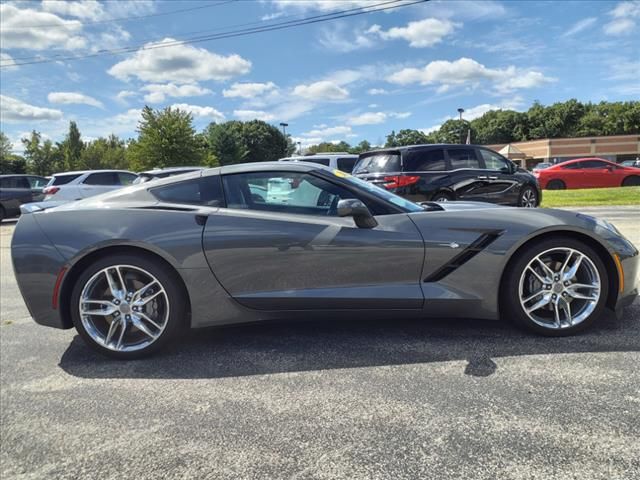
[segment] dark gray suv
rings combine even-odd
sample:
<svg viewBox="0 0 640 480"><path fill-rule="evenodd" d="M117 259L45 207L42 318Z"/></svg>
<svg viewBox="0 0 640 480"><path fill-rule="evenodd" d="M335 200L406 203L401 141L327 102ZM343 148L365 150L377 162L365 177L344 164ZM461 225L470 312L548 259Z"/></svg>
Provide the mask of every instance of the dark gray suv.
<svg viewBox="0 0 640 480"><path fill-rule="evenodd" d="M20 205L27 203L39 201L44 198L43 189L47 184L49 180L47 178L33 175L0 175L0 221L6 218L16 217L20 215Z"/></svg>
<svg viewBox="0 0 640 480"><path fill-rule="evenodd" d="M481 201L499 204L533 208L539 205L541 200L541 191L535 176L494 151L482 146L450 144L435 144L398 147L362 153L353 171L353 174L414 202L434 201L439 202L459 200L472 201Z"/></svg>

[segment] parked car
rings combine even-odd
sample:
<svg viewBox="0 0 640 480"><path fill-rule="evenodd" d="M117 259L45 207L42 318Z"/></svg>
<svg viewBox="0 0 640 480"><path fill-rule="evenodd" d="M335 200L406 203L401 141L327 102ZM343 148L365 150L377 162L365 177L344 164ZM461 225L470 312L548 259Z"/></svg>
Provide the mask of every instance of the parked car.
<svg viewBox="0 0 640 480"><path fill-rule="evenodd" d="M627 167L633 167L640 168L640 160L638 159L634 160L629 160L621 162L620 165Z"/></svg>
<svg viewBox="0 0 640 480"><path fill-rule="evenodd" d="M541 162L539 163L533 167L532 171L536 171L541 170L548 168L554 164L546 162L545 162Z"/></svg>
<svg viewBox="0 0 640 480"><path fill-rule="evenodd" d="M44 198L43 189L48 181L45 177L30 175L13 174L15 175L0 175L0 221L3 219L16 217L20 215L20 207L22 204L39 201Z"/></svg>
<svg viewBox="0 0 640 480"><path fill-rule="evenodd" d="M183 326L195 328L272 319L380 317L397 318L455 317L493 319L502 316L539 334L551 336L573 335L598 321L606 308L622 309L637 297L638 250L609 223L583 214L559 210L517 209L476 202L432 204L423 207L343 172L302 162L264 162L227 166L160 180L41 212L25 211L14 232L11 252L17 283L35 322L55 328L75 328L88 344L101 353L124 359L147 355L173 340ZM270 184L279 190L282 180L305 192L286 204L269 198ZM253 194L254 185L268 191L262 199Z"/></svg>
<svg viewBox="0 0 640 480"><path fill-rule="evenodd" d="M559 163L548 168L534 173L538 179L540 186L544 189L554 190L563 189L598 188L629 186L640 186L640 170L634 167L628 167L598 158L582 158Z"/></svg>
<svg viewBox="0 0 640 480"><path fill-rule="evenodd" d="M134 184L144 183L156 179L161 178L165 178L171 176L178 175L195 171L203 170L205 167L169 167L163 168L155 169L138 173L138 177L133 181L133 185Z"/></svg>
<svg viewBox="0 0 640 480"><path fill-rule="evenodd" d="M420 145L391 148L363 153L354 169L353 174L414 202L432 201L441 202L458 200L477 201L532 208L538 206L541 200L541 192L536 179L533 175L494 151L484 147L471 145L440 144L436 145Z"/></svg>
<svg viewBox="0 0 640 480"><path fill-rule="evenodd" d="M321 153L312 155L287 157L279 160L280 161L298 161L315 163L337 169L347 173L351 173L359 158L358 155L346 153L347 152L333 152L331 153Z"/></svg>
<svg viewBox="0 0 640 480"><path fill-rule="evenodd" d="M44 201L73 201L78 200L114 190L133 183L137 177L136 173L118 170L93 170L89 171L79 171L54 174L44 190L45 197Z"/></svg>

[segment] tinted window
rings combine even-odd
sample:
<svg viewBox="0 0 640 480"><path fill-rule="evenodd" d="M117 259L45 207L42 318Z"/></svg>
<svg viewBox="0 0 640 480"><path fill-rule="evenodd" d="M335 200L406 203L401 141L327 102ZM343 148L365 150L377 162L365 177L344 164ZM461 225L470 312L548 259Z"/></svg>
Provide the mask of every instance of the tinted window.
<svg viewBox="0 0 640 480"><path fill-rule="evenodd" d="M354 174L360 174L384 172L398 172L401 170L400 153L377 153L371 155L361 156L353 171Z"/></svg>
<svg viewBox="0 0 640 480"><path fill-rule="evenodd" d="M475 150L470 148L455 148L451 149L448 149L448 153L451 165L451 170L462 169L476 169L480 168L479 162L475 154Z"/></svg>
<svg viewBox="0 0 640 480"><path fill-rule="evenodd" d="M562 169L579 169L583 168L583 163L581 162L576 162L578 163L573 163L562 166Z"/></svg>
<svg viewBox="0 0 640 480"><path fill-rule="evenodd" d="M338 158L337 161L337 167L338 169L347 173L351 173L352 172L356 162L358 161L357 157L352 157L350 158Z"/></svg>
<svg viewBox="0 0 640 480"><path fill-rule="evenodd" d="M412 172L413 171L446 171L446 166L444 154L444 149L431 149L427 150L417 150L409 151L405 154L404 165L404 171Z"/></svg>
<svg viewBox="0 0 640 480"><path fill-rule="evenodd" d="M137 177L136 175L124 172L118 172L117 175L119 179L120 184L123 185L128 185L132 184Z"/></svg>
<svg viewBox="0 0 640 480"><path fill-rule="evenodd" d="M111 186L116 185L120 185L120 181L117 174L114 172L100 172L91 174L84 180L83 184L94 185Z"/></svg>
<svg viewBox="0 0 640 480"><path fill-rule="evenodd" d="M10 189L31 189L30 185L28 181L25 177L8 177L0 179L0 187Z"/></svg>
<svg viewBox="0 0 640 480"><path fill-rule="evenodd" d="M70 174L66 175L55 175L49 183L48 186L55 186L64 185L69 183L78 178L81 174Z"/></svg>
<svg viewBox="0 0 640 480"><path fill-rule="evenodd" d="M212 175L177 183L151 189L150 191L155 197L164 202L173 203L197 205L218 206L224 206L223 196L221 183L219 175Z"/></svg>
<svg viewBox="0 0 640 480"><path fill-rule="evenodd" d="M608 164L605 162L600 161L596 160L589 160L587 161L581 162L582 164L582 168L593 169L602 169L607 168Z"/></svg>
<svg viewBox="0 0 640 480"><path fill-rule="evenodd" d="M299 161L301 161L319 164L326 166L330 166L330 160L327 158L319 158L309 157L308 159L306 158Z"/></svg>
<svg viewBox="0 0 640 480"><path fill-rule="evenodd" d="M485 163L485 168L488 169L498 171L509 171L509 165L508 161L498 154L484 149L478 149Z"/></svg>
<svg viewBox="0 0 640 480"><path fill-rule="evenodd" d="M298 214L328 216L337 216L337 204L340 199L349 198L355 198L354 194L339 186L309 174L294 172L257 172L222 176L228 208L237 208Z"/></svg>
<svg viewBox="0 0 640 480"><path fill-rule="evenodd" d="M49 180L43 177L27 177L29 183L31 188L34 189L39 189L44 188L47 184Z"/></svg>

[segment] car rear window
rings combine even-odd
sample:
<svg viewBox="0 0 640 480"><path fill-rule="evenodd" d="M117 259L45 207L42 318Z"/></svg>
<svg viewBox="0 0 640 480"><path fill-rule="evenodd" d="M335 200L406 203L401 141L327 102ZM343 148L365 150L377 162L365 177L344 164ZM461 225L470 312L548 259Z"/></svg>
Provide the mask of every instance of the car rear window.
<svg viewBox="0 0 640 480"><path fill-rule="evenodd" d="M421 150L411 150L406 152L404 160L404 171L410 172L431 171L446 171L446 163L443 149L423 149Z"/></svg>
<svg viewBox="0 0 640 480"><path fill-rule="evenodd" d="M115 172L99 172L91 174L85 179L83 183L89 185L109 186L120 185L120 180L118 176Z"/></svg>
<svg viewBox="0 0 640 480"><path fill-rule="evenodd" d="M401 170L400 153L377 153L370 155L364 156L360 158L353 171L354 174L378 173L393 172L398 172Z"/></svg>
<svg viewBox="0 0 640 480"><path fill-rule="evenodd" d="M347 173L351 173L358 159L357 157L344 157L342 158L338 158L337 161L337 167L338 169Z"/></svg>
<svg viewBox="0 0 640 480"><path fill-rule="evenodd" d="M65 175L54 175L48 185L49 186L54 186L65 185L78 178L82 174L69 174Z"/></svg>

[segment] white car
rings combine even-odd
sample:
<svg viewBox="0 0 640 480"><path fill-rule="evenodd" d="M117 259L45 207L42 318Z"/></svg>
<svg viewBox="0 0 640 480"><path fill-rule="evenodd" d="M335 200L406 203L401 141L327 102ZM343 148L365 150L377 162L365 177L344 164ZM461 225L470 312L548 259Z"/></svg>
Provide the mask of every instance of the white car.
<svg viewBox="0 0 640 480"><path fill-rule="evenodd" d="M351 173L360 156L354 154L350 154L345 152L333 152L331 153L320 153L312 155L302 156L295 156L279 159L279 161L297 161L315 163L323 165L349 173Z"/></svg>
<svg viewBox="0 0 640 480"><path fill-rule="evenodd" d="M137 175L131 172L119 170L93 170L89 171L80 171L60 173L53 175L43 192L45 195L44 201L51 201L62 202L78 200L114 190L132 184L137 177Z"/></svg>

